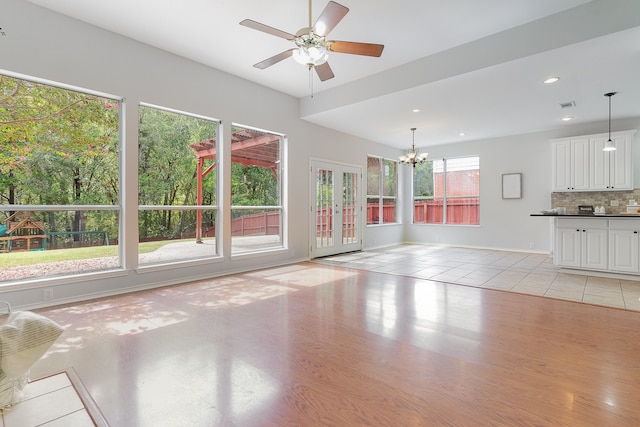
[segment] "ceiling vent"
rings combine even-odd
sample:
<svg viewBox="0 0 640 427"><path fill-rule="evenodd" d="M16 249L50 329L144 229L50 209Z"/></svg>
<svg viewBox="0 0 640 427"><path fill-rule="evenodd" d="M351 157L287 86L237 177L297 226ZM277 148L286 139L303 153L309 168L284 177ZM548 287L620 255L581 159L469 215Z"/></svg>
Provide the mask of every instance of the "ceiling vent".
<svg viewBox="0 0 640 427"><path fill-rule="evenodd" d="M563 109L570 108L572 108L576 106L575 101L569 101L571 102L560 103L560 107Z"/></svg>

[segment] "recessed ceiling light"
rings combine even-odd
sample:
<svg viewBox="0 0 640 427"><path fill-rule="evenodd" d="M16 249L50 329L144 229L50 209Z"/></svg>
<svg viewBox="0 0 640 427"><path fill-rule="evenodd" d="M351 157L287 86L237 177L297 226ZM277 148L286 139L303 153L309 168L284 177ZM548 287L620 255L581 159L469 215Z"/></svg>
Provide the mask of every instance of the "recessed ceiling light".
<svg viewBox="0 0 640 427"><path fill-rule="evenodd" d="M412 112L417 113L421 111L420 109L416 108L415 107L412 111Z"/></svg>
<svg viewBox="0 0 640 427"><path fill-rule="evenodd" d="M562 120L563 121L569 121L573 119L573 117L571 116L565 116L567 117L563 117Z"/></svg>
<svg viewBox="0 0 640 427"><path fill-rule="evenodd" d="M542 82L546 84L551 84L556 82L559 81L559 77L549 77Z"/></svg>
<svg viewBox="0 0 640 427"><path fill-rule="evenodd" d="M466 133L465 132L461 132L460 131L459 136L466 136Z"/></svg>

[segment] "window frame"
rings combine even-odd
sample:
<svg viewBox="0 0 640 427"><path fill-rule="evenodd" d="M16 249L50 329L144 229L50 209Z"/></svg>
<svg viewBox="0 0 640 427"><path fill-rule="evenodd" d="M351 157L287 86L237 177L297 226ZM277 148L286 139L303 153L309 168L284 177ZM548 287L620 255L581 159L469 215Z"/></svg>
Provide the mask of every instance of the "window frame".
<svg viewBox="0 0 640 427"><path fill-rule="evenodd" d="M366 200L367 212L366 226L374 226L400 224L399 216L398 193L399 184L398 179L398 170L399 162L396 160L374 155L367 155L367 193L365 199ZM369 165L370 159L376 159L379 163L378 175L377 194L369 194L370 175L369 177L370 170ZM385 165L393 164L393 194L385 194ZM394 217L393 221L385 221L384 211L385 205L385 201L392 201L394 206L393 213ZM374 204L369 202L375 199L377 199L377 214L378 222L369 222L369 206Z"/></svg>
<svg viewBox="0 0 640 427"><path fill-rule="evenodd" d="M287 223L285 207L286 203L286 190L287 186L286 165L287 138L285 134L233 122L231 125L231 135L234 128L240 128L263 133L279 137L278 148L278 170L279 180L277 181L278 189L278 203L273 205L238 205L234 204L232 195L230 198L230 203L227 209L232 225L229 230L230 250L230 257L249 256L266 252L281 250L288 248L286 229ZM265 217L265 229L272 227L267 219L270 211L278 212L278 243L266 246L258 245L255 248L243 250L240 245L234 244L234 237L233 222L233 217L234 211L262 211ZM230 162L228 170L229 172L228 186L233 185L231 175L233 166L232 155L234 142L230 141L228 149ZM228 189L232 194L232 187Z"/></svg>
<svg viewBox="0 0 640 427"><path fill-rule="evenodd" d="M31 282L45 280L52 282L68 280L90 274L100 273L106 276L114 274L119 275L123 273L125 261L122 255L123 235L123 196L124 190L123 163L124 136L126 103L123 97L103 92L13 72L2 69L0 75L10 78L69 92L74 92L100 98L101 100L114 102L106 108L117 108L117 164L116 168L117 190L114 204L0 204L0 209L4 212L65 213L90 212L96 212L115 213L117 220L117 236L101 231L89 231L88 233L104 234L107 246L110 239L116 238L118 242L117 259L113 262L106 262L107 265L84 269L67 270L62 273L55 271L51 274L46 274L16 278L0 279L0 288L12 285L16 282ZM74 230L70 232L53 231L52 235L62 235L86 232ZM46 250L47 243L45 238L44 246Z"/></svg>
<svg viewBox="0 0 640 427"><path fill-rule="evenodd" d="M140 225L140 213L146 211L170 211L174 212L193 211L213 211L215 243L212 254L205 251L199 254L182 258L175 258L175 255L169 258L149 262L145 262L143 254L138 251L138 267L144 268L157 266L159 264L172 264L177 262L192 261L200 259L215 258L220 256L221 249L221 245L218 231L219 227L220 211L218 202L220 199L220 179L221 161L220 148L221 144L220 137L222 133L222 122L218 119L154 104L143 102L138 103L138 119L142 108L148 108L157 110L163 112L186 116L191 118L205 120L216 124L216 150L215 166L212 171L215 175L215 189L212 193L213 204L207 205L154 205L140 204L138 199L137 225L139 229ZM138 193L140 190L140 178L138 175L137 180L137 185ZM138 134L138 147L140 144L140 137Z"/></svg>
<svg viewBox="0 0 640 427"><path fill-rule="evenodd" d="M480 226L480 201L481 197L480 192L480 155L469 155L447 158L428 160L422 164L416 165L416 168L420 168L428 162L432 164L432 170L435 169L434 162L442 162L443 187L441 196L436 195L435 182L433 183L434 187L432 196L415 196L415 187L416 169L413 168L411 178L411 194L412 198L411 203L411 214L412 224L421 225L436 225L459 226ZM450 196L448 189L449 181L448 177L447 162L462 159L476 159L478 175L478 195ZM477 215L478 219L478 223L452 223L448 221L448 209L450 205L447 200L465 199L474 198L478 200L478 210ZM430 200L436 201L442 199L442 222L416 222L416 201L428 201ZM468 169L472 171L477 169Z"/></svg>

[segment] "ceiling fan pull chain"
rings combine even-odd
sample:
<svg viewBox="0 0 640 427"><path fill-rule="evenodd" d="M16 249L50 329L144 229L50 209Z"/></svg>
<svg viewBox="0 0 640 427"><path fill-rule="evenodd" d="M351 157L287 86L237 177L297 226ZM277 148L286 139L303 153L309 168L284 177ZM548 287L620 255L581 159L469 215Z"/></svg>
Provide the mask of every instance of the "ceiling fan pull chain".
<svg viewBox="0 0 640 427"><path fill-rule="evenodd" d="M312 99L314 94L313 91L313 79L312 66L310 66L308 67L309 71L309 85L311 92L311 97Z"/></svg>

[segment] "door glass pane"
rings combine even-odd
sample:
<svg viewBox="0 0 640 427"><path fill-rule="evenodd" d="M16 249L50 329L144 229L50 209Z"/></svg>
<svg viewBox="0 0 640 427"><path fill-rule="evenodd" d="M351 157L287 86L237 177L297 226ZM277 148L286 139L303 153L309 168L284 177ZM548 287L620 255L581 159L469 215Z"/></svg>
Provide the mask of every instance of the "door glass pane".
<svg viewBox="0 0 640 427"><path fill-rule="evenodd" d="M333 170L318 169L316 175L316 247L320 248L333 246L333 222L334 218L333 209Z"/></svg>
<svg viewBox="0 0 640 427"><path fill-rule="evenodd" d="M342 240L343 244L356 243L358 238L357 227L357 207L356 203L357 191L357 173L343 173L343 205L342 207L343 217Z"/></svg>

